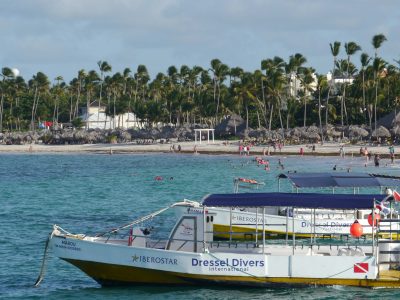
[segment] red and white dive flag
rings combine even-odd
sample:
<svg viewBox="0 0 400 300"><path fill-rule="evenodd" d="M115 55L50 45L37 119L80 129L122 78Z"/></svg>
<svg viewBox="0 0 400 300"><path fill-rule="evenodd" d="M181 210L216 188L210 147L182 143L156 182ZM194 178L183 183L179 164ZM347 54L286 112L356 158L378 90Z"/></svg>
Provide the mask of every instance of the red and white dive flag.
<svg viewBox="0 0 400 300"><path fill-rule="evenodd" d="M400 200L400 193L398 193L398 192L394 190L393 193L393 197L395 201L399 202Z"/></svg>
<svg viewBox="0 0 400 300"><path fill-rule="evenodd" d="M356 263L355 265L354 263L354 267L353 269L354 273L368 273L369 269L369 264L367 263Z"/></svg>

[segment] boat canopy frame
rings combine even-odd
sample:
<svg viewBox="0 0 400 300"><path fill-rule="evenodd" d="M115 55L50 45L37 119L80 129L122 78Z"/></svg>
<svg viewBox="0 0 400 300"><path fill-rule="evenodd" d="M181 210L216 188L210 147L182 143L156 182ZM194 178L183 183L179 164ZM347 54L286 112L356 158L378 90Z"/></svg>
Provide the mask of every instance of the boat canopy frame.
<svg viewBox="0 0 400 300"><path fill-rule="evenodd" d="M337 194L315 193L288 193L272 192L270 193L247 193L225 194L212 194L205 197L202 201L203 206L213 207L283 207L304 208L327 209L373 209L375 201L380 202L384 200L389 200L393 197L380 194Z"/></svg>
<svg viewBox="0 0 400 300"><path fill-rule="evenodd" d="M392 188L400 187L400 177L396 176L376 174L352 172L316 172L304 173L293 172L289 173L282 173L278 175L278 184L280 188L280 179L289 179L294 187L297 189L302 188L359 188L361 187Z"/></svg>

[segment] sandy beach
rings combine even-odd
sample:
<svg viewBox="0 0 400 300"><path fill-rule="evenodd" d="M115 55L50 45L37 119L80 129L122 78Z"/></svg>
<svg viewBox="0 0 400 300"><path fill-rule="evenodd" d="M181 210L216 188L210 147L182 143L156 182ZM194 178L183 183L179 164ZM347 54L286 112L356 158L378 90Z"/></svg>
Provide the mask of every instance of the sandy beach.
<svg viewBox="0 0 400 300"><path fill-rule="evenodd" d="M204 142L200 144L192 141L190 142L180 142L164 144L159 143L145 144L128 143L124 144L93 144L71 145L56 145L36 144L14 145L0 145L0 153L104 153L111 154L132 153L169 153L173 152L178 153L190 153L209 154L239 154L239 141L233 141L228 142L218 141L211 143ZM311 145L292 145L284 146L280 152L277 148L274 152L273 147L263 146L254 146L250 148L250 155L268 155L269 150L270 155L299 155L301 147L304 151L304 155L340 156L340 143L324 143L324 145L316 144L314 152ZM360 156L360 147L366 148L373 154L379 154L383 157L389 156L389 150L387 145L375 146L377 145L344 145L345 156ZM180 145L180 151L177 149Z"/></svg>

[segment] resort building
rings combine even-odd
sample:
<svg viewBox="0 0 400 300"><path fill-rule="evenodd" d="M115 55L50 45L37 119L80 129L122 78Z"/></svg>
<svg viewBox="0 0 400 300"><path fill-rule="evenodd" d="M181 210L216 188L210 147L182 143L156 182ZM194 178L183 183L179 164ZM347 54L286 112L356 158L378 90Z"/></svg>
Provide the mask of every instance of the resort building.
<svg viewBox="0 0 400 300"><path fill-rule="evenodd" d="M89 110L87 113L87 107L81 107L80 110L80 116L79 116L86 125L86 129L110 129L121 128L125 129L130 128L142 128L143 125L140 119L138 119L134 113L126 113L114 116L116 117L111 116L106 114L106 106L101 105L96 101L89 106Z"/></svg>

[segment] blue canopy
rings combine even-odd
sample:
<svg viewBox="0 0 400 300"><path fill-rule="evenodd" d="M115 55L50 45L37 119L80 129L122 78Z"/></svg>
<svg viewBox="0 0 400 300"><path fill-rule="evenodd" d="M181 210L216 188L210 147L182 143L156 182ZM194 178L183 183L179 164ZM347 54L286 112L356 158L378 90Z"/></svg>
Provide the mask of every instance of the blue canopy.
<svg viewBox="0 0 400 300"><path fill-rule="evenodd" d="M377 194L333 194L311 193L278 193L248 193L226 194L212 194L205 197L202 202L204 206L213 207L262 207L266 206L279 207L290 207L313 208L342 209L369 209L373 208L374 200L380 201L384 199L387 195Z"/></svg>
<svg viewBox="0 0 400 300"><path fill-rule="evenodd" d="M359 173L335 172L330 173L328 172L321 172L319 173L289 173L285 174L283 173L278 176L280 178L288 178L297 188L302 188L343 187L343 188L348 187L354 188L355 187L400 187L400 178L395 176L391 176L375 174Z"/></svg>

